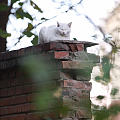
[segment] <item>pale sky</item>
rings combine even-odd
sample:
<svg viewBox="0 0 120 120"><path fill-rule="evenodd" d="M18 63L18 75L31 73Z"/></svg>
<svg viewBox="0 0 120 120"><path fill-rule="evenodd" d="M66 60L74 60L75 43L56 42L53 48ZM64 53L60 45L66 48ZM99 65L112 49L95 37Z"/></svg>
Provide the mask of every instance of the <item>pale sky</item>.
<svg viewBox="0 0 120 120"><path fill-rule="evenodd" d="M73 10L72 10L67 13L62 13L68 9L68 5L63 6L62 9L55 9L60 7L60 5L61 4L52 2L52 0L32 0L43 10L43 14L40 13L36 10L31 7L29 2L26 2L23 6L24 10L30 13L34 18L33 22L32 23L33 25L37 25L40 21L41 23L41 17L50 18L57 16L57 17L38 26L33 32L37 34L35 35L38 35L41 27L43 26L47 26L51 25L56 24L56 21L68 23L72 21L72 28L71 35L71 39L76 38L80 41L87 41L97 42L102 41L102 36L99 32L99 31L94 28L92 24L91 25L87 19L85 19L84 15L88 15L96 25L103 25L103 19L107 17L108 13L115 7L115 2L119 0L83 0L82 4L77 6L76 7L77 12L76 12ZM10 15L9 18L10 19L8 23L7 30L9 32L13 35L7 39L8 41L7 45L8 49L12 50L21 48L29 46L31 46L31 40L34 38L32 37L28 39L26 36L20 40L22 42L18 43L14 48L13 46L17 41L19 36L20 36L22 31L26 28L29 20L26 18L23 19L25 20L17 19L12 15ZM71 0L71 3L70 2L70 0L66 0L65 2L66 4L72 4L74 5L80 1L81 0ZM98 34L99 38L95 41L91 36L95 35L93 34ZM19 7L16 3L14 6L14 7L18 6ZM24 1L26 0L22 0L20 1Z"/></svg>

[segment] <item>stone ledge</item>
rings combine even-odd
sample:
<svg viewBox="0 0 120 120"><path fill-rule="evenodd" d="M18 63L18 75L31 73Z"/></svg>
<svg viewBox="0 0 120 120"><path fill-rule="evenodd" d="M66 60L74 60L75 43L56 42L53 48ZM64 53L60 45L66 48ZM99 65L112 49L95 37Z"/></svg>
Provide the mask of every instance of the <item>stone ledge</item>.
<svg viewBox="0 0 120 120"><path fill-rule="evenodd" d="M90 57L90 55L84 51L86 48L86 46L90 46L95 45L97 44L95 43L80 41L66 41L60 40L62 41L56 41L48 43L36 45L37 46L32 46L25 48L20 49L18 50L3 52L0 53L0 69L4 69L8 68L13 67L18 64L18 61L19 63L21 57L23 57L31 55L40 55L45 54L45 56L47 55L53 59L64 60L71 60L69 61L78 60L84 60L88 62L92 62L96 63L99 62L98 58L92 61L87 61L87 58L84 56L86 56ZM63 64L63 69L65 65L64 65L65 63L61 63ZM98 57L94 55L94 58ZM89 59L93 60L91 58ZM86 53L87 55L84 54Z"/></svg>
<svg viewBox="0 0 120 120"><path fill-rule="evenodd" d="M92 67L96 64L88 62L74 61L62 61L62 68L65 69L84 69L91 68L92 70Z"/></svg>
<svg viewBox="0 0 120 120"><path fill-rule="evenodd" d="M68 80L64 80L63 83L63 87L70 88L74 88L84 90L86 90L90 91L92 86L91 87L91 83L87 81L78 81L70 79Z"/></svg>
<svg viewBox="0 0 120 120"><path fill-rule="evenodd" d="M0 61L11 59L15 59L14 58L28 55L35 54L45 51L52 51L50 50L57 51L64 51L62 50L67 51L81 51L85 49L87 48L85 47L91 47L89 46L98 45L95 43L80 41L66 41L60 40L62 41L56 41L48 43L42 44L42 45L40 44L35 46L31 46L26 48L23 48L18 50L3 52L0 53Z"/></svg>

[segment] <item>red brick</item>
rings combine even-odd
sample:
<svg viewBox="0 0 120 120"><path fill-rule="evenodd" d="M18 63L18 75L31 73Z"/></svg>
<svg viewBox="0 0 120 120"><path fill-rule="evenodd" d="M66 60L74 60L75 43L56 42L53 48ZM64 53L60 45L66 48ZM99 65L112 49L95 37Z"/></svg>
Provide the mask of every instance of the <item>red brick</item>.
<svg viewBox="0 0 120 120"><path fill-rule="evenodd" d="M83 51L84 49L84 45L82 44L76 44L77 50L79 51Z"/></svg>
<svg viewBox="0 0 120 120"><path fill-rule="evenodd" d="M42 46L43 48L43 50L48 51L53 50L60 51L64 51L62 50L67 51L69 50L69 46L67 44L55 42L49 42L51 43L47 43Z"/></svg>
<svg viewBox="0 0 120 120"><path fill-rule="evenodd" d="M43 45L39 44L34 47L32 47L31 53L35 54L36 53L41 53L39 52L43 51L42 46Z"/></svg>
<svg viewBox="0 0 120 120"><path fill-rule="evenodd" d="M19 50L18 51L18 56L24 56L25 54L25 49L23 48Z"/></svg>
<svg viewBox="0 0 120 120"><path fill-rule="evenodd" d="M69 49L68 45L66 44L55 42L51 42L50 45L50 49L53 50L59 50L57 51L63 50L68 51Z"/></svg>
<svg viewBox="0 0 120 120"><path fill-rule="evenodd" d="M27 102L32 102L34 99L35 94L30 94L26 96L27 98Z"/></svg>
<svg viewBox="0 0 120 120"><path fill-rule="evenodd" d="M34 91L32 91L33 89L32 90L33 86L31 85L25 85L23 89L24 94L25 93L30 93Z"/></svg>
<svg viewBox="0 0 120 120"><path fill-rule="evenodd" d="M33 92L32 91L32 83L31 85L27 85L21 86L16 87L16 95L24 94L29 93Z"/></svg>
<svg viewBox="0 0 120 120"><path fill-rule="evenodd" d="M65 88L65 86L62 92L63 99L69 98L68 100L68 102L70 98L71 99L71 97L77 98L76 97L78 98L78 101L83 100L83 99L90 100L89 97L90 99L90 91L88 90L83 90L76 88L71 89L73 88Z"/></svg>
<svg viewBox="0 0 120 120"><path fill-rule="evenodd" d="M8 89L0 89L0 97L8 96Z"/></svg>
<svg viewBox="0 0 120 120"><path fill-rule="evenodd" d="M19 86L17 87L16 85L16 89L15 94L17 95L24 94L24 91L23 86Z"/></svg>
<svg viewBox="0 0 120 120"><path fill-rule="evenodd" d="M85 118L83 119L87 118L91 118L91 112L87 110L83 109L78 109L76 112L76 117L80 119L81 118Z"/></svg>
<svg viewBox="0 0 120 120"><path fill-rule="evenodd" d="M76 44L69 44L70 49L72 52L77 51L77 49Z"/></svg>
<svg viewBox="0 0 120 120"><path fill-rule="evenodd" d="M0 117L0 120L26 120L26 115L24 114L19 114L17 115L12 115Z"/></svg>
<svg viewBox="0 0 120 120"><path fill-rule="evenodd" d="M13 71L9 71L9 76L8 77L13 79L14 78L16 77L16 70L13 69Z"/></svg>
<svg viewBox="0 0 120 120"><path fill-rule="evenodd" d="M82 81L70 80L64 80L64 87L78 88L82 90L84 89L85 90L91 90L91 83L86 81Z"/></svg>
<svg viewBox="0 0 120 120"><path fill-rule="evenodd" d="M35 110L35 108L33 109L34 108L30 106L32 106L31 103L26 103L28 104L22 104L13 106L1 107L0 108L0 116L5 115L15 114L19 113L28 112Z"/></svg>
<svg viewBox="0 0 120 120"><path fill-rule="evenodd" d="M20 104L28 102L27 101L27 95L22 95L20 96L12 97L12 104Z"/></svg>
<svg viewBox="0 0 120 120"><path fill-rule="evenodd" d="M9 58L14 58L18 57L18 50L13 50L15 51L11 51L9 52L11 57Z"/></svg>
<svg viewBox="0 0 120 120"><path fill-rule="evenodd" d="M56 59L62 59L68 57L69 57L69 52L68 51L64 51L62 52L54 52L54 55Z"/></svg>
<svg viewBox="0 0 120 120"><path fill-rule="evenodd" d="M10 87L12 88L8 88L8 96L12 96L15 95L15 87Z"/></svg>
<svg viewBox="0 0 120 120"><path fill-rule="evenodd" d="M0 88L4 88L8 87L9 81L5 80L0 80Z"/></svg>
<svg viewBox="0 0 120 120"><path fill-rule="evenodd" d="M86 62L76 61L62 61L62 68L65 69L84 69L88 67L90 68L92 65L90 65L90 64Z"/></svg>
<svg viewBox="0 0 120 120"><path fill-rule="evenodd" d="M13 79L9 79L10 83L10 86L9 87L15 86L16 84L16 79L15 78Z"/></svg>
<svg viewBox="0 0 120 120"><path fill-rule="evenodd" d="M32 55L33 53L33 46L32 46L25 48L25 55Z"/></svg>
<svg viewBox="0 0 120 120"><path fill-rule="evenodd" d="M30 113L28 115L27 113L26 120L42 120L40 116L38 115L40 114Z"/></svg>
<svg viewBox="0 0 120 120"><path fill-rule="evenodd" d="M62 68L65 69L71 69L80 68L80 63L77 61L62 61Z"/></svg>
<svg viewBox="0 0 120 120"><path fill-rule="evenodd" d="M0 101L0 107L3 106L7 106L11 105L24 103L27 102L27 95L20 95L22 96L17 96L5 98L1 98Z"/></svg>

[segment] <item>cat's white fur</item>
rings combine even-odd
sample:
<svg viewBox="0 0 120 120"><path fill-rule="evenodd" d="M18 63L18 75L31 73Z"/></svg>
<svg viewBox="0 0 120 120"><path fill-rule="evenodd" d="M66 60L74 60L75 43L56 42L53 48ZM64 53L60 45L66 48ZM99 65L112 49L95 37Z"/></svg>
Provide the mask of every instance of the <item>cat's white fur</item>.
<svg viewBox="0 0 120 120"><path fill-rule="evenodd" d="M48 27L42 27L40 31L39 36L38 44L40 44L47 43L51 41L62 40L70 40L71 25L73 23L71 22L67 24L65 23L61 23L57 22L57 25L53 25Z"/></svg>

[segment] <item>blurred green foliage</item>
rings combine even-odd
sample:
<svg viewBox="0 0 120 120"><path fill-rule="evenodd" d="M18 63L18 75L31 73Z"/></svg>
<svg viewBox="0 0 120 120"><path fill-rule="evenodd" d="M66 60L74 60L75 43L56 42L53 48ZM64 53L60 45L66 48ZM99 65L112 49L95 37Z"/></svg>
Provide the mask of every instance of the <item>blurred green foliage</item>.
<svg viewBox="0 0 120 120"><path fill-rule="evenodd" d="M115 88L114 87L111 91L111 95L114 96L119 92L119 89Z"/></svg>
<svg viewBox="0 0 120 120"><path fill-rule="evenodd" d="M21 61L20 62L24 71L33 79L36 84L37 95L36 93L35 98L35 104L38 110L41 111L41 115L42 115L46 114L46 110L47 111L53 110L56 115L59 118L60 115L66 115L69 109L69 107L65 105L63 105L62 100L62 89L59 85L56 76L57 69L54 63L56 62L52 61L50 65L50 63L48 63L48 58L43 56L38 55L34 55L25 58ZM52 120L52 118L48 118L46 119L50 119Z"/></svg>
<svg viewBox="0 0 120 120"><path fill-rule="evenodd" d="M118 114L120 114L120 104L117 104L117 102L115 103L111 103L111 106L110 104L109 108L93 105L91 106L93 106L92 109L92 113L94 117L94 120L113 120L114 117ZM114 66L114 62L115 58L112 58L108 56L104 56L102 59L101 66L101 72L103 73L102 76L96 76L95 79L97 81L103 83L107 85L111 82L110 73L111 70ZM114 42L115 41L109 41L111 40L107 39L105 41L110 43L112 45L112 49L111 56L113 55L114 57L115 53L117 53L119 48L117 47L116 46ZM112 88L110 95L113 96L115 96L119 91L119 89L117 88ZM101 100L105 98L105 96L103 96L99 95L98 97L97 95L97 99ZM119 119L114 119L117 120Z"/></svg>
<svg viewBox="0 0 120 120"><path fill-rule="evenodd" d="M96 81L103 82L106 84L108 84L110 81L110 71L113 65L110 63L110 59L107 57L103 57L102 60L101 64L102 68L102 71L103 75L101 76L96 76L95 79Z"/></svg>
<svg viewBox="0 0 120 120"><path fill-rule="evenodd" d="M120 112L120 106L118 105L114 105L109 108L103 107L96 107L97 109L92 109L92 112L94 116L94 120L112 120L112 117L116 115ZM99 108L100 109L98 109L98 108Z"/></svg>
<svg viewBox="0 0 120 120"><path fill-rule="evenodd" d="M7 31L5 31L1 29L0 30L0 37L6 38L11 36L11 34L6 32Z"/></svg>

